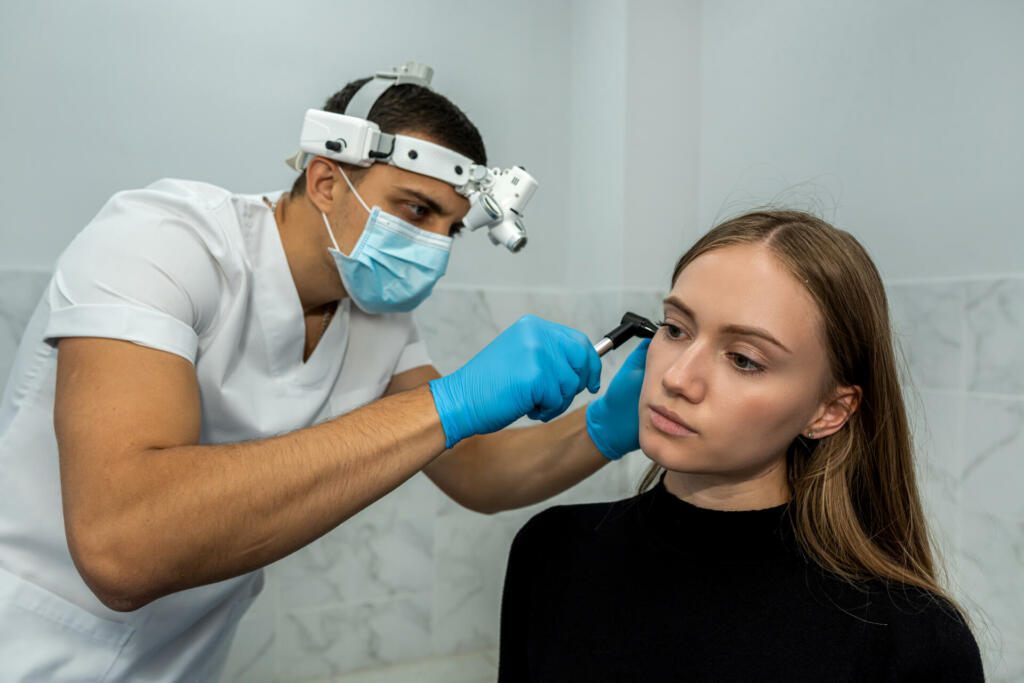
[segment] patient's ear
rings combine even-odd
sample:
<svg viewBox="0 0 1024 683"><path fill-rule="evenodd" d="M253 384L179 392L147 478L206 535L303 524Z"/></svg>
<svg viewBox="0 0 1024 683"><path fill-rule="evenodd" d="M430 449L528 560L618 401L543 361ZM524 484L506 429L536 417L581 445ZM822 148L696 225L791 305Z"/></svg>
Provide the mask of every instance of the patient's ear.
<svg viewBox="0 0 1024 683"><path fill-rule="evenodd" d="M862 390L858 385L838 387L827 400L823 401L818 410L815 419L804 428L804 434L813 434L813 438L818 439L832 435L843 427L859 406L862 396Z"/></svg>

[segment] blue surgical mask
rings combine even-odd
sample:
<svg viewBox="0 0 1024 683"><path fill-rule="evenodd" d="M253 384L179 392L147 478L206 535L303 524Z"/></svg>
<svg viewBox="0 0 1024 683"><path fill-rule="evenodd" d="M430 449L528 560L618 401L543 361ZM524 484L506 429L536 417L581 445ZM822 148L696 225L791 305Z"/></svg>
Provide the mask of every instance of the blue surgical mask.
<svg viewBox="0 0 1024 683"><path fill-rule="evenodd" d="M430 294L435 283L445 274L453 238L418 228L376 207L371 210L361 198L342 169L342 177L369 215L362 234L349 256L343 254L337 244L326 215L321 213L334 247L328 249L334 259L346 290L357 306L365 312L373 314L411 311Z"/></svg>

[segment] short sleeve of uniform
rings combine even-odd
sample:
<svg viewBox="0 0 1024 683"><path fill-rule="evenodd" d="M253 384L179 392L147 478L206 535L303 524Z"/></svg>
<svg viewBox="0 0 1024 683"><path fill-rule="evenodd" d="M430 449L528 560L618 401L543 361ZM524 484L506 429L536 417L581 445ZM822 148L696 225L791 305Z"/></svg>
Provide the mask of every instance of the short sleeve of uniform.
<svg viewBox="0 0 1024 683"><path fill-rule="evenodd" d="M392 374L397 375L417 367L433 365L426 346L422 339L418 328L411 315L408 315L408 339Z"/></svg>
<svg viewBox="0 0 1024 683"><path fill-rule="evenodd" d="M220 229L214 212L204 210L203 199L152 187L143 190L124 192L114 196L87 227L72 242L59 259L47 293L50 315L44 335L49 344L63 337L99 337L119 339L180 355L195 364L199 337L217 317L221 286L215 254Z"/></svg>

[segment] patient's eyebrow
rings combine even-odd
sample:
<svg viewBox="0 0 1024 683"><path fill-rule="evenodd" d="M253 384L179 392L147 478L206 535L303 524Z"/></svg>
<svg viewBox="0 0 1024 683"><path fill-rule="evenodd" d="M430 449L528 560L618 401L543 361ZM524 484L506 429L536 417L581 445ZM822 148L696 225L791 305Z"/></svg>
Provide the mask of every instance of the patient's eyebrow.
<svg viewBox="0 0 1024 683"><path fill-rule="evenodd" d="M671 295L663 300L663 305L672 307L677 309L688 317L695 320L697 318L690 309L678 298L673 295Z"/></svg>
<svg viewBox="0 0 1024 683"><path fill-rule="evenodd" d="M736 325L727 325L722 328L721 333L746 336L754 336L765 340L775 345L787 353L792 353L788 348L766 331L760 328Z"/></svg>
<svg viewBox="0 0 1024 683"><path fill-rule="evenodd" d="M734 324L730 324L722 327L720 331L723 334L758 337L775 345L787 353L792 353L788 348L768 332L761 328ZM690 308L685 305L680 299L674 296L669 296L663 301L663 305L675 308L691 319L696 321L696 317Z"/></svg>

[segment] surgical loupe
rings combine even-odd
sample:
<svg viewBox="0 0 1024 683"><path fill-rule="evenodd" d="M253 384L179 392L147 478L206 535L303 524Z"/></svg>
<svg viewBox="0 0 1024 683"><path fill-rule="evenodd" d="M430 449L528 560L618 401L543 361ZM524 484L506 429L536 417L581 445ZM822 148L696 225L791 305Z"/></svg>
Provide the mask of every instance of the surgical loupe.
<svg viewBox="0 0 1024 683"><path fill-rule="evenodd" d="M462 223L472 231L486 226L491 243L502 244L514 253L526 246L527 238L522 216L539 183L519 165L506 169L485 167L450 149L415 137L383 133L377 124L365 118L376 100L390 86L411 83L429 88L433 71L429 66L409 61L405 66L389 72L379 72L355 93L343 115L314 109L307 110L300 136L300 151L287 161L290 166L301 172L311 155L326 157L341 162L363 167L379 162L435 178L452 185L456 191L469 199L470 207Z"/></svg>

